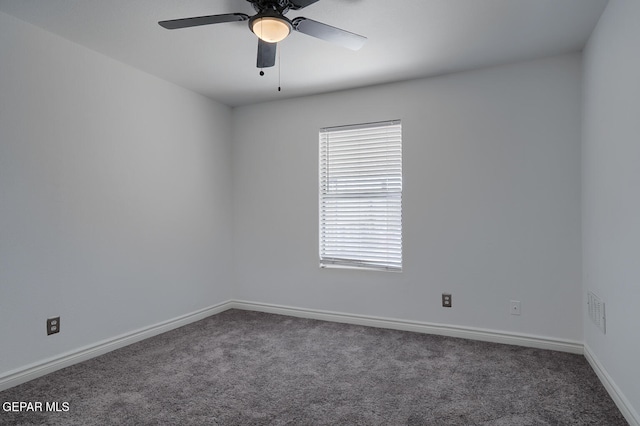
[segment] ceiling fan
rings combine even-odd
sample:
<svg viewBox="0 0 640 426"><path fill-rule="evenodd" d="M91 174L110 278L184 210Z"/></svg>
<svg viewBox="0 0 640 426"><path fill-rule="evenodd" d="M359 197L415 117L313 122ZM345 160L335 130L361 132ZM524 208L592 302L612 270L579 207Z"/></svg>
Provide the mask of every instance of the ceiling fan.
<svg viewBox="0 0 640 426"><path fill-rule="evenodd" d="M257 68L273 67L275 63L277 43L286 38L292 30L330 42L334 44L354 50L360 49L368 38L363 36L303 17L298 17L290 20L284 16L289 10L298 10L315 3L320 0L247 0L257 12L253 17L243 13L230 13L195 17L160 21L159 25L167 29L175 29L230 22L247 21L251 30L258 38Z"/></svg>

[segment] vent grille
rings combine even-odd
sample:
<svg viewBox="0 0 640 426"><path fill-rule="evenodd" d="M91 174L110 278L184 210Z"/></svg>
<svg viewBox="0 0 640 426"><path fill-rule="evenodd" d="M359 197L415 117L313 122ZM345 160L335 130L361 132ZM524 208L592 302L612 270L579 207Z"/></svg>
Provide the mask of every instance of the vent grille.
<svg viewBox="0 0 640 426"><path fill-rule="evenodd" d="M604 333L606 333L605 310L605 306L604 302L592 292L588 292L587 296L587 303L588 313L589 317L600 330Z"/></svg>

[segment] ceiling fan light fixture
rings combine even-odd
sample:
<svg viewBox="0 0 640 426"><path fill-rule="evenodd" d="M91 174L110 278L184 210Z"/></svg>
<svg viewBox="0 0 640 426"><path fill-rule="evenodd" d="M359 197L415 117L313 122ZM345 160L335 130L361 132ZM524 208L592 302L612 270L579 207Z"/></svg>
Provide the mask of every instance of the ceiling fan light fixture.
<svg viewBox="0 0 640 426"><path fill-rule="evenodd" d="M251 29L254 34L264 41L270 43L276 43L282 41L290 34L292 25L284 18L273 16L262 16L252 20L250 23Z"/></svg>

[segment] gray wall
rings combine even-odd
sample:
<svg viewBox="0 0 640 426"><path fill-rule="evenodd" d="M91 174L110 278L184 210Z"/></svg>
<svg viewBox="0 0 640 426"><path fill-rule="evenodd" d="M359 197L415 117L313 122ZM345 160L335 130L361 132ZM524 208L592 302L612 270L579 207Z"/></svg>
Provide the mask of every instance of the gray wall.
<svg viewBox="0 0 640 426"><path fill-rule="evenodd" d="M581 300L580 171L581 56L576 54L416 81L235 108L233 118L234 268L234 298L297 307L488 329L582 342ZM318 268L318 131L321 127L400 118L403 122L404 164L404 270L401 274ZM522 316L509 316L508 305L510 299L522 301ZM453 309L440 308L441 292L453 293Z"/></svg>
<svg viewBox="0 0 640 426"><path fill-rule="evenodd" d="M640 234L638 114L640 59L632 54L640 42L640 4L632 0L612 0L585 50L583 83L581 55L570 55L428 79L231 109L140 72L0 13L0 343L0 375L234 298L244 300L517 333L583 342L603 371L637 418L640 398L636 369L640 353L636 329L639 301L637 249ZM399 118L403 120L405 163L403 274L318 269L318 133L319 127ZM602 335L583 315L584 291L596 291L607 304L607 335ZM64 332L51 339L44 335L44 318L61 314ZM454 309L440 308L440 293L453 292ZM522 301L521 317L506 312L510 298Z"/></svg>
<svg viewBox="0 0 640 426"><path fill-rule="evenodd" d="M585 50L584 61L583 161L583 263L584 291L594 291L605 303L606 329L605 335L585 316L584 323L586 349L596 358L616 389L626 401L637 422L640 422L640 331L640 158L640 54L640 2L636 0L612 0L602 16Z"/></svg>
<svg viewBox="0 0 640 426"><path fill-rule="evenodd" d="M125 333L165 321L229 299L231 295L231 236L230 109L105 57L0 13L0 374ZM62 333L48 338L45 333L45 318L61 314Z"/></svg>

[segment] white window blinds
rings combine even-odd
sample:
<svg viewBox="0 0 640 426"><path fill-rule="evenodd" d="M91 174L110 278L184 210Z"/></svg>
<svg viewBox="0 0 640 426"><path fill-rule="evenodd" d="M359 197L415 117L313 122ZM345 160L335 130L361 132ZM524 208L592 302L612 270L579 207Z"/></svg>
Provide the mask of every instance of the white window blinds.
<svg viewBox="0 0 640 426"><path fill-rule="evenodd" d="M394 121L320 129L320 267L338 266L398 271L402 268L402 130L400 120Z"/></svg>

